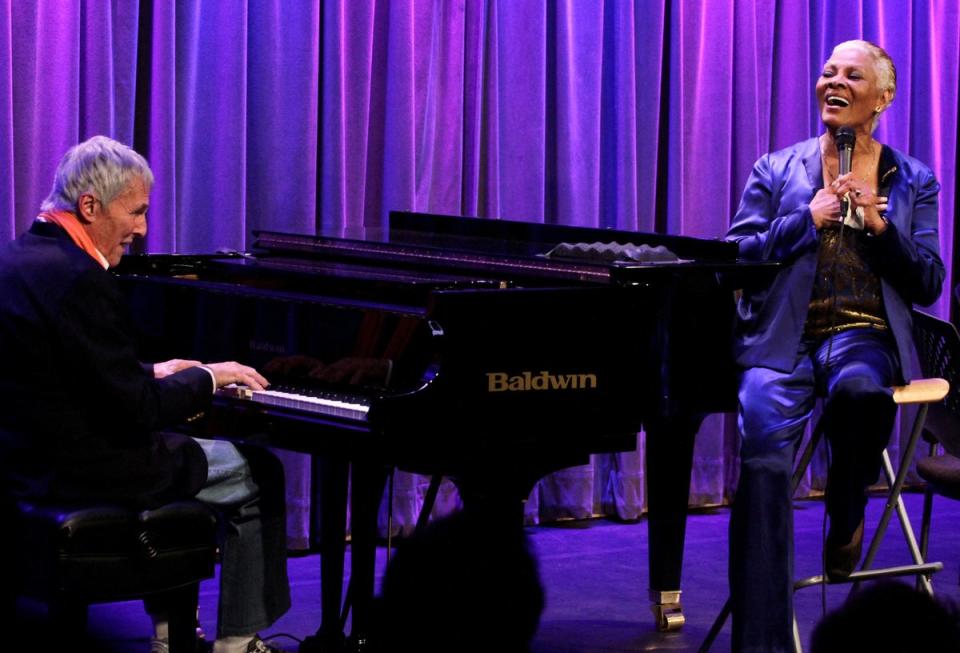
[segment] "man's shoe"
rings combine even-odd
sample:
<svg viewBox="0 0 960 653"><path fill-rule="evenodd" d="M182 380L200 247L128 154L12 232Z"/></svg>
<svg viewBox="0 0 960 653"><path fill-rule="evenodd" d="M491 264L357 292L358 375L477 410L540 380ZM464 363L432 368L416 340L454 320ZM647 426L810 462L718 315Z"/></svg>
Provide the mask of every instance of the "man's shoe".
<svg viewBox="0 0 960 653"><path fill-rule="evenodd" d="M259 635L255 635L251 641L248 644L245 650L246 653L283 653L282 649L271 646L267 644L261 639Z"/></svg>
<svg viewBox="0 0 960 653"><path fill-rule="evenodd" d="M841 545L831 544L829 536L827 539L825 555L825 569L828 580L834 581L846 579L856 568L861 556L864 530L864 520L861 520L850 541Z"/></svg>

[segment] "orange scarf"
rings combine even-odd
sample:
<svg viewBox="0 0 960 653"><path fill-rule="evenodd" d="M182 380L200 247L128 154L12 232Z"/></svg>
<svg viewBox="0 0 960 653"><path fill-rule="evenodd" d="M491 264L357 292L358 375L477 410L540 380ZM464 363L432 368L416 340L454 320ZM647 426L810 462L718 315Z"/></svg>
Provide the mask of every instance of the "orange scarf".
<svg viewBox="0 0 960 653"><path fill-rule="evenodd" d="M66 210L44 211L37 216L47 222L53 223L65 230L75 244L106 268L105 258L94 244L90 236L83 227L76 215Z"/></svg>

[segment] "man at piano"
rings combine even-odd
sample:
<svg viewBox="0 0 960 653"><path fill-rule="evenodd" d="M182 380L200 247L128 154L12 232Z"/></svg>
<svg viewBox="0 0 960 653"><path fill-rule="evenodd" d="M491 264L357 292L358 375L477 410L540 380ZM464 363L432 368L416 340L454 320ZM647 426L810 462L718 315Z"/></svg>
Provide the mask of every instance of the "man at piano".
<svg viewBox="0 0 960 653"><path fill-rule="evenodd" d="M826 510L831 524L825 545L826 573L833 578L851 574L861 554L866 487L878 479L882 455L896 416L889 386L910 380L913 348L910 311L913 304L929 305L939 297L945 273L938 246L938 183L928 166L872 138L879 116L892 102L896 89L895 67L885 50L864 40L838 44L824 65L815 88L824 134L763 156L756 162L726 239L736 242L743 259L781 261L782 267L771 282L745 288L738 307L739 320L735 351L742 373L739 392L740 476L731 516L730 573L734 651L792 652L793 547L791 485L793 456L818 397L823 397L830 465L826 490Z"/></svg>
<svg viewBox="0 0 960 653"><path fill-rule="evenodd" d="M236 382L261 390L268 382L255 369L233 362L202 364L178 359L145 366L136 359L121 293L108 268L118 263L127 245L147 232L146 216L154 177L145 159L129 147L100 135L71 148L60 161L51 191L30 229L0 250L0 389L6 401L0 415L0 482L17 495L37 499L108 501L145 509L193 495L223 515L225 536L221 544L221 589L215 653L274 651L255 634L277 620L290 606L286 568L282 468L265 451L244 457L233 444L162 432L205 410L216 388ZM166 617L147 606L156 627L150 653L166 652Z"/></svg>

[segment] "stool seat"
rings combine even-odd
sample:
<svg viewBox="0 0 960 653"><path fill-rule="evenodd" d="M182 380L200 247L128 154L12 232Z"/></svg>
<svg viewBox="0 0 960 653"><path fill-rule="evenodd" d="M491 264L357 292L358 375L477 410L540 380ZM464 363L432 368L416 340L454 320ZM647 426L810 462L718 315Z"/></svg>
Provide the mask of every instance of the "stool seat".
<svg viewBox="0 0 960 653"><path fill-rule="evenodd" d="M8 566L13 584L4 583L4 619L14 616L13 598L23 596L47 602L54 637L68 638L85 629L88 604L148 598L169 615L170 653L192 653L196 640L196 614L200 581L214 575L217 552L217 523L215 514L200 501L190 500L171 503L149 510L139 510L104 503L80 504L20 500L7 504L13 527L5 544L6 554L0 563ZM59 643L68 647L69 639Z"/></svg>
<svg viewBox="0 0 960 653"><path fill-rule="evenodd" d="M26 582L20 584L22 594L44 599L56 592L67 593L87 603L124 600L188 585L213 576L216 556L216 518L210 510L198 501L181 501L142 511L106 504L85 506L19 501L16 505L19 532L21 575Z"/></svg>
<svg viewBox="0 0 960 653"><path fill-rule="evenodd" d="M932 403L943 400L950 391L950 383L944 378L923 378L914 380L905 386L893 386L893 400L897 405L908 404Z"/></svg>

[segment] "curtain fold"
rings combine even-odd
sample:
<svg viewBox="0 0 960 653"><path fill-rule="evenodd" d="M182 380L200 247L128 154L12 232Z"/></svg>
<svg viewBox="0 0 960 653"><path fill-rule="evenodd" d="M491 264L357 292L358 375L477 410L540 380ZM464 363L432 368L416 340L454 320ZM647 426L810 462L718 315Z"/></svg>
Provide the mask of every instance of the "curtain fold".
<svg viewBox="0 0 960 653"><path fill-rule="evenodd" d="M948 267L955 256L957 106L960 71L960 17L952 0L881 1L865 0L743 0L736 3L675 0L358 0L170 3L153 0L0 0L0 223L8 239L27 227L49 187L56 162L68 146L99 132L133 144L149 158L156 174L145 251L199 252L250 247L255 228L302 232L384 224L391 209L714 237L724 235L754 160L820 131L813 88L823 62L836 42L863 36L887 48L898 67L898 98L882 118L876 137L930 164L941 182L941 249ZM536 488L525 508L528 521L605 514L636 520L645 511L643 433L637 452L595 457L591 463L551 475ZM691 496L695 505L724 503L736 481L735 416L708 416L697 439ZM294 542L309 541L310 459L287 454ZM395 521L406 531L422 503L426 479L407 475L395 479ZM446 483L438 511L450 511L458 499ZM823 486L823 463L811 468L809 492ZM944 293L932 312L950 315L950 293Z"/></svg>
<svg viewBox="0 0 960 653"><path fill-rule="evenodd" d="M2 221L2 236L12 240L19 231L16 215L18 206L15 201L17 181L23 179L23 175L17 173L14 163L15 133L13 95L14 80L13 31L12 0L0 0L0 173L3 177L0 187L0 221Z"/></svg>

